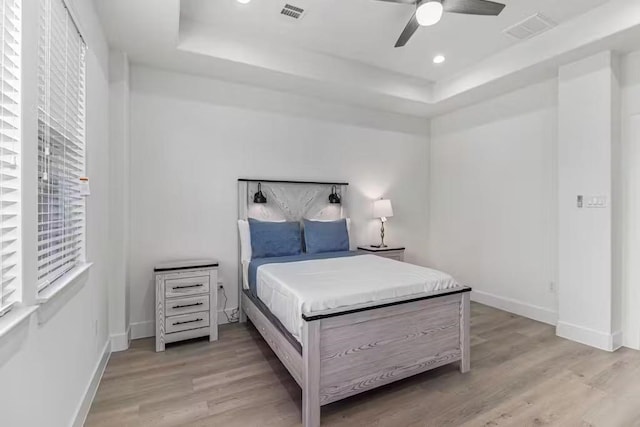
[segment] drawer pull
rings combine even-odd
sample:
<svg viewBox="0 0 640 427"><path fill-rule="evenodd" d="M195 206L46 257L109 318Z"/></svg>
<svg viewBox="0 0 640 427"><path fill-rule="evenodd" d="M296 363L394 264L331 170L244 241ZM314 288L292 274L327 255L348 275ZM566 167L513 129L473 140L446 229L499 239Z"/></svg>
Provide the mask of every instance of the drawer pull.
<svg viewBox="0 0 640 427"><path fill-rule="evenodd" d="M188 304L178 305L173 306L173 309L178 309L191 307L203 305L202 301L197 303Z"/></svg>
<svg viewBox="0 0 640 427"><path fill-rule="evenodd" d="M203 319L201 318L197 318L197 319L186 321L182 321L174 322L173 324L174 326L184 324L199 322L203 321Z"/></svg>
<svg viewBox="0 0 640 427"><path fill-rule="evenodd" d="M186 285L174 286L173 289L183 289L200 287L204 286L201 282L200 284Z"/></svg>

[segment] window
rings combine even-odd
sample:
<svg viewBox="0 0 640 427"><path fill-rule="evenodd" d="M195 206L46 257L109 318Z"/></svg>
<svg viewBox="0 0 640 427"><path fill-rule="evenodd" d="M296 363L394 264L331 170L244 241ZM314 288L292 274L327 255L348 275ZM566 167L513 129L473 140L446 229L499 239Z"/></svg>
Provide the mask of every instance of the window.
<svg viewBox="0 0 640 427"><path fill-rule="evenodd" d="M84 261L85 204L80 189L80 181L85 169L85 44L63 0L40 0L40 33L38 53L39 98L38 105L38 179L38 291L42 290Z"/></svg>
<svg viewBox="0 0 640 427"><path fill-rule="evenodd" d="M19 267L20 248L19 241L20 232L19 228L20 176L19 160L20 146L20 98L19 94L20 82L20 7L19 0L0 0L0 74L0 95L1 99L0 114L0 222L1 229L0 256L0 316L8 312L16 301L20 278Z"/></svg>

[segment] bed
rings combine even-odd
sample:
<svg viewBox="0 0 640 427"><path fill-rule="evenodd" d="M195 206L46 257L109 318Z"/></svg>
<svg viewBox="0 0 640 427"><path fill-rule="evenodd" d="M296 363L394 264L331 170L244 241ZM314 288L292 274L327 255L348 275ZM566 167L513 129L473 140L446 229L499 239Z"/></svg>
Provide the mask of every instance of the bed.
<svg viewBox="0 0 640 427"><path fill-rule="evenodd" d="M302 389L302 420L305 427L320 426L320 406L447 364L459 362L462 374L470 370L469 314L469 288L457 284L453 278L445 273L372 255L363 255L351 250L279 257L249 258L242 252L247 242L241 235L239 256L240 292L240 321L250 320ZM313 217L325 220L344 218L344 206L326 206L328 192L337 185L344 187L346 183L269 182L259 181L270 206L255 206L251 201L257 180L239 180L239 219L254 218L271 221L294 220Z"/></svg>

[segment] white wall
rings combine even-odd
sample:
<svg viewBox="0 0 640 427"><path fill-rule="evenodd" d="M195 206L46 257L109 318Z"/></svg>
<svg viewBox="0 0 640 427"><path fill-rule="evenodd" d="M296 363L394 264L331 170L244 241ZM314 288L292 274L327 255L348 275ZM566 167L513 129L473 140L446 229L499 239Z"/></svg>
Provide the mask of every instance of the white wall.
<svg viewBox="0 0 640 427"><path fill-rule="evenodd" d="M72 423L108 341L107 285L106 281L108 252L108 154L107 141L108 125L107 106L108 92L107 68L108 50L91 0L74 0L69 1L79 20L89 47L87 58L87 173L91 180L92 195L87 202L87 258L94 263L86 284L48 321L38 325L38 315L32 316L28 327L8 356L0 361L0 411L3 426L20 427L67 427ZM34 237L36 232L37 151L33 147L37 146L35 63L37 56L38 1L23 1L24 28L23 53L25 78L23 88L24 112L24 205L25 215L23 234L32 237L25 245L23 264L27 302L33 302L35 295L36 262Z"/></svg>
<svg viewBox="0 0 640 427"><path fill-rule="evenodd" d="M383 195L393 200L395 215L388 223L387 242L405 244L409 260L425 264L427 219L428 165L428 123L424 120L407 118L342 106L333 106L282 93L133 66L131 78L131 259L130 268L132 336L153 335L154 303L153 264L171 258L212 257L220 259L220 270L229 300L227 307L237 307L237 177L256 177L292 179L345 180L350 182L346 198L350 208L354 233L359 243L377 242L378 224L371 219L371 201Z"/></svg>
<svg viewBox="0 0 640 427"><path fill-rule="evenodd" d="M622 287L621 301L622 315L623 345L640 350L640 193L640 50L623 58L621 63L622 85L622 187L621 191L623 198L621 221L623 230L622 237L621 275Z"/></svg>
<svg viewBox="0 0 640 427"><path fill-rule="evenodd" d="M428 264L452 274L463 283L474 288L473 299L550 323L556 322L556 295L549 286L557 281L556 218L556 201L557 81L551 80L436 118L432 120L429 230L428 243Z"/></svg>
<svg viewBox="0 0 640 427"><path fill-rule="evenodd" d="M128 349L130 335L128 271L129 259L129 215L130 169L129 165L130 143L130 103L129 62L125 53L111 50L109 58L109 133L110 182L109 219L111 257L111 265L109 281L109 315L110 331L113 352Z"/></svg>
<svg viewBox="0 0 640 427"><path fill-rule="evenodd" d="M559 318L557 330L558 335L611 351L620 345L619 313L614 312L613 252L613 197L616 136L619 125L617 115L619 100L617 94L616 66L617 58L610 52L603 52L559 68L559 81L558 204L559 224ZM606 206L599 208L588 208L587 202L591 195L606 197ZM578 208L577 202L577 195L584 195L584 207Z"/></svg>
<svg viewBox="0 0 640 427"><path fill-rule="evenodd" d="M620 72L614 57L607 63L599 94L593 94L593 81L563 96L569 103L564 121L576 124L577 135L564 136L565 140L577 143L571 156L565 152L562 164L557 166L558 80L552 80L436 118L432 121L430 195L429 264L451 272L476 290L474 299L551 323L559 310L556 295L548 290L550 281L565 292L564 318L586 314L581 326L595 331L604 323L607 344L617 345L620 327L624 346L640 349L640 250L640 55L639 51L620 58ZM605 260L604 270L596 281L593 261L563 262L567 272L563 281L559 281L558 224L558 167L566 174L581 173L563 197L568 199L565 209L580 216L565 222L565 233L577 232L564 240L578 246L566 251L570 255L579 247L588 247L596 264ZM608 209L574 211L576 194L608 196ZM584 125L594 120L573 117L583 104L595 111L587 113L598 119L611 121L600 132ZM604 141L608 145L590 159L585 158L589 141L597 146ZM593 71L580 66L573 77L588 80ZM575 155L582 156L573 167L567 160ZM575 228L580 221L588 221L579 230ZM618 73L622 90L618 94ZM616 141L621 130L621 145ZM586 283L593 284L586 293ZM594 217L604 216L604 222Z"/></svg>

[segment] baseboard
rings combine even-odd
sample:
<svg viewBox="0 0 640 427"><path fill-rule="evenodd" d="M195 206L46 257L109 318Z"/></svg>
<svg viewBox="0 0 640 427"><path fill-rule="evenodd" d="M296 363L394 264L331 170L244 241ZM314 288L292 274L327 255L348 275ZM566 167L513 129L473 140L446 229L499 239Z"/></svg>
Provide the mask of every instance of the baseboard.
<svg viewBox="0 0 640 427"><path fill-rule="evenodd" d="M561 321L559 321L556 330L556 334L560 337L574 341L607 351L614 351L621 347L622 337L622 333L618 331L611 334L569 323Z"/></svg>
<svg viewBox="0 0 640 427"><path fill-rule="evenodd" d="M622 333L622 346L633 350L640 350L640 341L638 335L637 337L637 331L632 331L635 332L634 334L630 333L631 331L627 331L627 333Z"/></svg>
<svg viewBox="0 0 640 427"><path fill-rule="evenodd" d="M480 291L474 290L471 294L471 300L489 306L525 317L551 325L555 326L557 322L557 313L552 310L513 299L499 296Z"/></svg>
<svg viewBox="0 0 640 427"><path fill-rule="evenodd" d="M100 382L106 367L111 353L111 340L108 339L103 349L102 355L96 366L92 377L85 391L83 398L79 404L74 417L72 427L82 427L85 422L96 393L98 389Z"/></svg>
<svg viewBox="0 0 640 427"><path fill-rule="evenodd" d="M132 323L130 327L130 333L131 339L138 339L151 337L155 336L155 320L150 320L148 321L144 321ZM237 309L237 307L227 308L224 312L222 310L218 310L217 316L219 325L229 323L227 315L230 319L232 315Z"/></svg>
<svg viewBox="0 0 640 427"><path fill-rule="evenodd" d="M150 320L148 321L144 321L132 323L130 326L131 332L131 339L139 339L144 338L151 337L155 336L155 320Z"/></svg>
<svg viewBox="0 0 640 427"><path fill-rule="evenodd" d="M622 347L623 347L623 335L622 331L618 331L613 334L612 335L612 339L613 351L615 351Z"/></svg>
<svg viewBox="0 0 640 427"><path fill-rule="evenodd" d="M111 351L114 352L124 351L128 349L131 339L131 326L129 326L125 333L111 335L110 340L111 338Z"/></svg>

